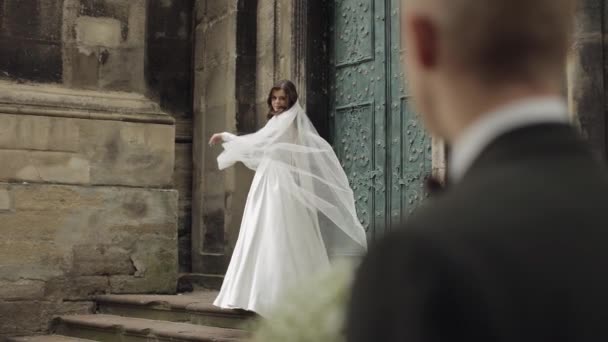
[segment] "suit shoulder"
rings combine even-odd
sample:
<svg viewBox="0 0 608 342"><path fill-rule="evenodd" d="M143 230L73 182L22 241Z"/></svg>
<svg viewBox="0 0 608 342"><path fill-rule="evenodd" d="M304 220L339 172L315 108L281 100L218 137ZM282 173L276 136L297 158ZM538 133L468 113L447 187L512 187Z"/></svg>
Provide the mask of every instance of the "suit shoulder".
<svg viewBox="0 0 608 342"><path fill-rule="evenodd" d="M371 246L368 255L371 259L394 260L407 256L412 256L426 254L432 249L436 248L439 244L434 242L434 234L417 227L409 226L388 233Z"/></svg>
<svg viewBox="0 0 608 342"><path fill-rule="evenodd" d="M438 197L430 199L424 203L412 213L402 227L401 231L409 231L409 234L420 234L423 236L429 233L429 227L439 228L443 227L447 228L457 223L459 217L467 213L470 209L466 199L462 198L456 193L447 193Z"/></svg>

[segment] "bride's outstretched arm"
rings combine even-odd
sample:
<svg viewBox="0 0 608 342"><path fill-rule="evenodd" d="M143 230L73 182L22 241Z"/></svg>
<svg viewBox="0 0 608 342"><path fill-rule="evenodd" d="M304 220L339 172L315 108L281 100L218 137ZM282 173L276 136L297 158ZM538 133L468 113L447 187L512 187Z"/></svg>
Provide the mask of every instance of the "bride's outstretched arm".
<svg viewBox="0 0 608 342"><path fill-rule="evenodd" d="M212 146L221 142L227 142L234 139L236 135L227 132L223 132L221 133L217 133L212 136L209 141L209 145Z"/></svg>

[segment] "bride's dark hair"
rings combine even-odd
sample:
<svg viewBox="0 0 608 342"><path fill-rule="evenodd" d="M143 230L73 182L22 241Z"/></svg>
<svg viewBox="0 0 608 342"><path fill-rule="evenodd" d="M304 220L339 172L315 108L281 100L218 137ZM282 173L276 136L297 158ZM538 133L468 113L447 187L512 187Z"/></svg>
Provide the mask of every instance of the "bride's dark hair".
<svg viewBox="0 0 608 342"><path fill-rule="evenodd" d="M271 119L276 114L273 110L272 105L272 95L274 91L279 90L283 90L286 95L288 104L287 105L287 109L291 108L298 100L298 94L294 83L289 80L281 80L274 85L271 89L268 96L267 100L268 108L269 106L269 111L267 115L267 119Z"/></svg>

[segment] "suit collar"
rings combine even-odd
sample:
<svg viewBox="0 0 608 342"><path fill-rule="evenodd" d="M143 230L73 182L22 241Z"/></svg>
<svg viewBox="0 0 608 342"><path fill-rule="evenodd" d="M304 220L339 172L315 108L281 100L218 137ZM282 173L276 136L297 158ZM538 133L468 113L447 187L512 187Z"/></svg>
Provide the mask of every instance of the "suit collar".
<svg viewBox="0 0 608 342"><path fill-rule="evenodd" d="M517 165L524 165L529 168L534 163L549 161L556 158L578 158L582 157L586 160L593 157L591 151L572 126L567 124L551 123L546 123L522 127L502 135L489 144L474 161L458 183L465 183L470 180L474 180L479 177L498 172L506 167Z"/></svg>
<svg viewBox="0 0 608 342"><path fill-rule="evenodd" d="M568 122L567 107L563 100L557 97L539 97L515 102L499 108L483 115L461 135L453 145L448 167L450 183L459 182L464 175L485 148L500 136L523 127L549 123L553 124L558 123L563 124Z"/></svg>

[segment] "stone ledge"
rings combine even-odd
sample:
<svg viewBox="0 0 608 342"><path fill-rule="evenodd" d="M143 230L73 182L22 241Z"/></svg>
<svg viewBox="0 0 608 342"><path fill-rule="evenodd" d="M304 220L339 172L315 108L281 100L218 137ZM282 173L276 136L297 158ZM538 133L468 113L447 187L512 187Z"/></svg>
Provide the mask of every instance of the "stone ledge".
<svg viewBox="0 0 608 342"><path fill-rule="evenodd" d="M12 209L12 197L9 191L5 187L0 184L0 212L9 211L13 210Z"/></svg>
<svg viewBox="0 0 608 342"><path fill-rule="evenodd" d="M4 341L6 337L10 336L25 335L35 335L47 333L49 323L53 317L67 315L84 315L94 313L95 304L89 301L75 302L39 301L4 301L0 299L0 341Z"/></svg>
<svg viewBox="0 0 608 342"><path fill-rule="evenodd" d="M219 292L213 291L201 291L182 295L104 295L95 297L98 304L98 313L147 319L186 323L223 328L248 330L255 319L259 318L258 315L240 310L233 310L221 309L211 304Z"/></svg>
<svg viewBox="0 0 608 342"><path fill-rule="evenodd" d="M93 342L93 340L88 340L58 335L42 335L40 336L32 336L18 337L8 338L6 342Z"/></svg>
<svg viewBox="0 0 608 342"><path fill-rule="evenodd" d="M250 335L246 332L234 329L230 329L202 326L184 323L177 323L108 315L100 314L96 315L64 316L59 318L56 323L58 326L57 332L74 337L84 338L103 337L107 340L108 337L113 336L117 341L122 336L140 337L148 340L152 339L178 341L185 341L216 342L223 341L227 342L234 341L243 341Z"/></svg>
<svg viewBox="0 0 608 342"><path fill-rule="evenodd" d="M119 121L153 123L171 125L175 124L174 118L161 110L159 105L141 94L122 92L105 92L66 88L55 85L21 84L5 81L0 81L0 112L8 114L14 114L72 118Z"/></svg>
<svg viewBox="0 0 608 342"><path fill-rule="evenodd" d="M159 310L169 310L176 309L201 313L207 313L231 316L238 318L245 319L251 316L240 311L219 308L211 304L219 292L215 291L200 291L185 295L101 295L96 297L96 300L100 306L107 305L128 305L152 308Z"/></svg>
<svg viewBox="0 0 608 342"><path fill-rule="evenodd" d="M177 209L178 195L175 190L98 186L94 187L32 184L25 185L0 183L0 189L7 189L12 199L12 211L0 213L0 229L4 235L0 245L0 300L22 298L85 299L89 296L105 292L122 293L174 293L178 276L177 243Z"/></svg>
<svg viewBox="0 0 608 342"><path fill-rule="evenodd" d="M217 290L220 289L224 279L224 275L209 274L189 273L185 273L180 275L178 282L178 288L183 290L187 289L191 291L194 289Z"/></svg>
<svg viewBox="0 0 608 342"><path fill-rule="evenodd" d="M30 336L18 337L8 338L6 342L94 342L93 340L74 338L66 336L56 335L43 335L39 336Z"/></svg>
<svg viewBox="0 0 608 342"><path fill-rule="evenodd" d="M124 122L101 120L90 120L60 117L18 115L2 113L0 107L0 159L7 161L0 171L0 181L17 182L34 182L68 184L130 186L170 188L173 184L175 153L175 126L171 125L136 122Z"/></svg>

